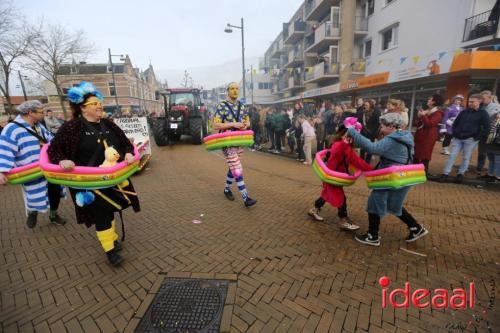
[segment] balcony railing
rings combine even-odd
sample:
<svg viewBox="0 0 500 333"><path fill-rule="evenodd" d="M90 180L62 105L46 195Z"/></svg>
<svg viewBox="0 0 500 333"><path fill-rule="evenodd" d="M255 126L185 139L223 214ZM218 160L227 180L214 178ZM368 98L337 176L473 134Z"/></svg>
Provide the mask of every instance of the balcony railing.
<svg viewBox="0 0 500 333"><path fill-rule="evenodd" d="M300 77L295 76L288 78L288 88L292 88L301 87L303 85L301 81Z"/></svg>
<svg viewBox="0 0 500 333"><path fill-rule="evenodd" d="M306 23L301 21L297 21L288 26L288 37L292 36L294 33L299 32L305 32L306 27Z"/></svg>
<svg viewBox="0 0 500 333"><path fill-rule="evenodd" d="M296 61L302 61L303 59L303 52L301 47L294 47L288 54L288 59L289 63Z"/></svg>
<svg viewBox="0 0 500 333"><path fill-rule="evenodd" d="M465 42L479 38L487 36L494 35L498 27L498 20L496 24L494 23L496 22L489 20L491 10L489 10L466 19L463 38L463 42Z"/></svg>
<svg viewBox="0 0 500 333"><path fill-rule="evenodd" d="M313 69L306 72L305 79L306 81L310 81L327 75L337 75L339 74L339 70L340 64L336 63L331 64L331 63L322 62L311 68Z"/></svg>
<svg viewBox="0 0 500 333"><path fill-rule="evenodd" d="M362 16L356 16L355 19L355 26L354 30L359 32L360 31L364 32L368 32L368 20L366 17Z"/></svg>
<svg viewBox="0 0 500 333"><path fill-rule="evenodd" d="M363 59L353 59L351 64L351 68L353 73L364 73L365 71L366 65L366 61Z"/></svg>
<svg viewBox="0 0 500 333"><path fill-rule="evenodd" d="M278 91L280 92L288 88L288 79L287 79L284 77L280 78L280 79L278 83Z"/></svg>
<svg viewBox="0 0 500 333"><path fill-rule="evenodd" d="M331 22L327 21L320 25L315 31L313 36L309 36L306 40L305 47L306 50L312 46L319 43L327 38L340 38L340 26Z"/></svg>
<svg viewBox="0 0 500 333"><path fill-rule="evenodd" d="M312 34L306 38L305 42L304 47L306 50L310 47L315 44L315 36L316 35Z"/></svg>
<svg viewBox="0 0 500 333"><path fill-rule="evenodd" d="M306 4L305 9L305 17L308 17L312 10L316 7L318 0L314 0Z"/></svg>

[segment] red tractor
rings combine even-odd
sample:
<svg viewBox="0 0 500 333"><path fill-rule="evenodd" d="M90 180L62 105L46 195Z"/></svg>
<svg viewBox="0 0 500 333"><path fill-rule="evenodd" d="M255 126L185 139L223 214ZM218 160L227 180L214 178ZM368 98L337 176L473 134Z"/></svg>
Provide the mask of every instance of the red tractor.
<svg viewBox="0 0 500 333"><path fill-rule="evenodd" d="M158 146L163 146L167 145L172 141L179 141L182 135L191 135L193 144L201 144L204 138L208 133L208 117L206 107L201 101L199 89L182 88L176 89L167 89L165 93L162 93L165 105L165 114L161 114L157 118L153 120L153 132L155 141Z"/></svg>

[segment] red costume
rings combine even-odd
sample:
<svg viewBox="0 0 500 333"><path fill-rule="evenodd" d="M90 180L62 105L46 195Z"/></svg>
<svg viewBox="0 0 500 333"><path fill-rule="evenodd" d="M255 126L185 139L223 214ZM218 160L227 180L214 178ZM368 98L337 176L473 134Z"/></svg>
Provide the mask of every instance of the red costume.
<svg viewBox="0 0 500 333"><path fill-rule="evenodd" d="M351 145L342 140L339 140L333 144L330 150L330 157L327 163L327 167L331 170L347 173L346 166L351 165L358 169L365 171L373 170L373 168L356 154ZM327 183L323 183L323 189L321 193L321 198L322 198L333 206L339 208L344 204L344 194L343 187L332 185Z"/></svg>

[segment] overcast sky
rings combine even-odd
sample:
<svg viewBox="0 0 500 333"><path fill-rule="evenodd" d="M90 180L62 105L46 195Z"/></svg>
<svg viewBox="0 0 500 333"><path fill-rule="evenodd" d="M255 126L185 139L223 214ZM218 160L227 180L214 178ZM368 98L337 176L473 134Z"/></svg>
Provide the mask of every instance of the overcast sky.
<svg viewBox="0 0 500 333"><path fill-rule="evenodd" d="M240 26L240 18L244 17L246 57L261 57L270 44L282 29L282 23L288 21L304 0L120 0L87 0L83 1L67 0L15 0L14 2L30 21L42 17L47 21L61 23L69 29L82 29L86 31L88 39L95 44L97 51L90 60L96 62L107 62L107 47L111 48L113 54L129 54L134 66L146 69L150 60L155 70L180 69L218 65L241 59L241 37L240 30L235 29L232 34L223 33L227 22ZM170 81L176 78L166 78Z"/></svg>

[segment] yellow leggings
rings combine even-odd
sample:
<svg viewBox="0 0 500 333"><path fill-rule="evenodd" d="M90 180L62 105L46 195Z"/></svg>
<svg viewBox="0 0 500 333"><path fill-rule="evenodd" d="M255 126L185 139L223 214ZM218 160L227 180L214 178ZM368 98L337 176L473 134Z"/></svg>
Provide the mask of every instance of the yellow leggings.
<svg viewBox="0 0 500 333"><path fill-rule="evenodd" d="M111 228L101 231L96 231L97 237L101 244L105 252L108 252L114 248L114 241L118 240L118 235L116 232L115 224L116 226L115 220L113 220L111 224Z"/></svg>

